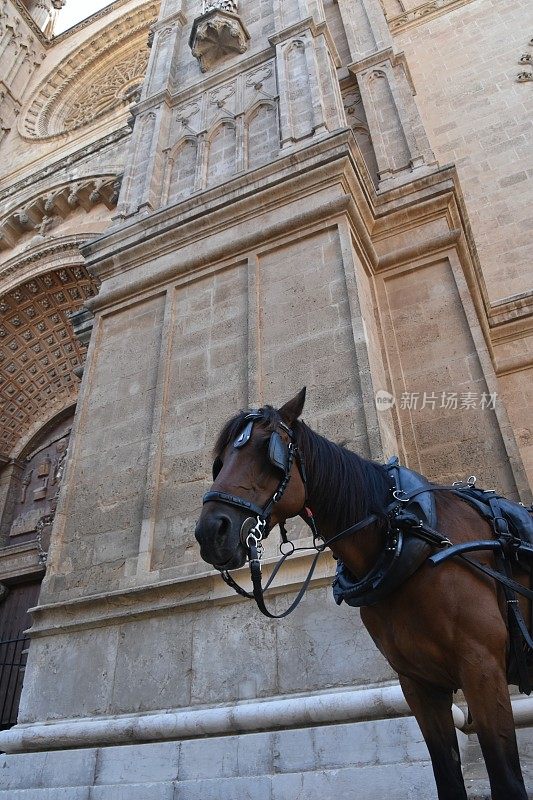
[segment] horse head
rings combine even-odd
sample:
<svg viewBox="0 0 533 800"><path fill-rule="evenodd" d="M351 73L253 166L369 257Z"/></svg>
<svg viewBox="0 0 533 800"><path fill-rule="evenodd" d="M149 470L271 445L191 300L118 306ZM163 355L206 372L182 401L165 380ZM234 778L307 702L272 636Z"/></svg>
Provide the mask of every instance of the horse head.
<svg viewBox="0 0 533 800"><path fill-rule="evenodd" d="M195 530L195 536L200 546L202 559L220 570L232 570L244 565L247 551L246 540L256 530L261 532L260 538L264 539L273 527L298 514L304 510L306 490L300 469L296 443L295 426L304 406L305 388L279 409L269 406L256 410L242 411L227 422L220 434L214 449L213 484L204 497L203 508Z"/></svg>

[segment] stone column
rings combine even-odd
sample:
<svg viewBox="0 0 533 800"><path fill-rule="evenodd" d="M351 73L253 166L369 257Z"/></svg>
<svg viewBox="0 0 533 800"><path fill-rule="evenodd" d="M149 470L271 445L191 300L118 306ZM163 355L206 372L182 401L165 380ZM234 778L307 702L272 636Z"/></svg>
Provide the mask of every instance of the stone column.
<svg viewBox="0 0 533 800"><path fill-rule="evenodd" d="M159 206L163 178L165 145L170 123L170 93L180 49L181 35L185 20L182 10L182 0L167 0L162 9L160 18L152 27L149 45L152 51L139 103L133 110L133 132L132 157L126 168L118 208L117 218L123 218L142 211L147 212L155 210Z"/></svg>
<svg viewBox="0 0 533 800"><path fill-rule="evenodd" d="M359 87L378 166L379 188L387 188L410 179L434 166L436 161L414 99L414 90L403 54L396 52L379 0L337 0L348 40L352 62L348 68L356 79Z"/></svg>

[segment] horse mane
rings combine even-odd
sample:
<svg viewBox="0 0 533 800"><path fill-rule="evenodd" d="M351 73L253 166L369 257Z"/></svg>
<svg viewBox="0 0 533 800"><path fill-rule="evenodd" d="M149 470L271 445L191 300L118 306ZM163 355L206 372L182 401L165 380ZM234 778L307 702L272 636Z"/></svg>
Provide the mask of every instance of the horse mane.
<svg viewBox="0 0 533 800"><path fill-rule="evenodd" d="M388 502L391 483L385 467L375 462L365 459L347 448L331 441L312 430L304 422L298 421L294 426L297 443L302 455L307 474L308 492L313 501L313 511L321 523L337 531L341 530L373 513L381 517Z"/></svg>
<svg viewBox="0 0 533 800"><path fill-rule="evenodd" d="M384 508L387 504L391 483L385 468L378 463L365 459L354 452L321 436L300 420L293 424L295 439L302 456L307 476L308 491L313 503L313 511L321 524L338 531L362 519L372 513L382 516ZM214 457L220 457L228 444L234 440L242 429L247 415L252 410L242 410L225 424L218 437L214 449ZM267 405L261 409L262 415L261 425L272 432L282 420L277 410Z"/></svg>

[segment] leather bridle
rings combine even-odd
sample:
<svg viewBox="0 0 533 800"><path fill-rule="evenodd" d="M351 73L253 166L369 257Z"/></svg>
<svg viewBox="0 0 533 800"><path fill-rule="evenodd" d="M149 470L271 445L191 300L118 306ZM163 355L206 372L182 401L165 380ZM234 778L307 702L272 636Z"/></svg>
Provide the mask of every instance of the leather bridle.
<svg viewBox="0 0 533 800"><path fill-rule="evenodd" d="M377 516L372 514L326 541L318 532L313 512L307 507L307 481L305 465L291 428L279 419L277 424L289 437L289 443L285 443L277 430L272 431L269 443L269 458L271 463L283 473L276 489L262 507L237 495L216 490L208 491L203 498L203 504L212 501L220 502L252 513L255 517L247 517L241 526L240 541L245 548L250 569L253 591L248 593L233 579L227 570L219 569L222 579L241 596L255 600L261 612L269 618L283 618L295 609L303 597L311 580L320 556L329 545L376 522ZM290 480L293 463L297 465L305 489L305 501L299 515L311 529L313 536L313 547L296 547L288 539L284 520L279 523L282 540L281 550L282 556L274 568L265 586L262 586L261 561L263 554L263 543L270 531L269 526L273 508L282 498ZM315 554L308 573L295 599L286 611L275 615L267 609L263 593L269 588L285 560L295 551L314 550ZM255 422L265 418L264 412L260 409L247 414L243 421L245 425L232 444L235 449L240 449L250 440ZM213 464L213 475L215 479L224 463L218 457ZM290 549L283 551L283 545L289 545ZM281 454L284 448L287 455Z"/></svg>
<svg viewBox="0 0 533 800"><path fill-rule="evenodd" d="M290 481L292 466L296 461L304 487L306 500L307 498L306 473L292 429L280 419L277 424L289 437L289 443L285 443L277 430L272 431L269 443L269 461L282 473L278 486L262 507L237 495L212 489L203 496L203 504L212 501L221 502L252 513L256 518L255 523L251 528L249 522L254 522L253 518L247 518L241 527L240 539L245 548L253 543L261 552L263 539L268 536L270 519L274 507L282 498ZM250 439L255 422L265 418L261 409L247 414L244 420L245 425L233 443L234 449L239 449L246 445ZM218 457L213 464L213 476L215 479L224 463ZM280 528L285 541L283 521ZM300 513L304 514L305 504Z"/></svg>

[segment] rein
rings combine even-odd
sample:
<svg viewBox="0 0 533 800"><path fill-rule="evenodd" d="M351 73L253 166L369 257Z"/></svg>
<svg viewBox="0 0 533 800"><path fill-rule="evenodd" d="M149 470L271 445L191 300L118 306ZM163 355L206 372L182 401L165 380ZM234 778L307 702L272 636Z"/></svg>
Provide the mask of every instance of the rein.
<svg viewBox="0 0 533 800"><path fill-rule="evenodd" d="M239 595L249 599L254 599L261 612L269 618L283 618L292 612L300 603L310 583L320 556L326 548L340 539L364 529L378 520L377 515L373 514L354 524L325 541L318 531L312 511L305 506L300 515L313 532L313 546L309 548L297 548L288 540L284 521L279 524L282 540L282 546L289 544L291 549L284 553L276 565L266 585L262 585L261 561L263 556L263 541L268 534L268 525L274 505L281 500L290 480L291 469L296 461L305 490L305 496L307 501L307 479L305 467L301 454L294 440L294 432L280 420L278 424L288 435L290 440L286 448L286 456L282 451L284 443L277 431L272 431L269 449L269 458L273 465L282 470L283 474L275 491L263 507L238 496L212 489L203 496L203 503L218 501L250 512L256 516L246 518L241 527L240 538L247 552L253 591L248 593L233 579L227 570L220 570L222 579ZM285 611L275 615L266 608L264 594L269 588L286 559L296 551L316 550L315 555L308 573L295 599ZM245 419L246 424L234 443L234 448L240 449L248 442L252 434L253 424L263 416L260 410L247 415ZM214 478L222 466L221 459L216 459L213 469Z"/></svg>
<svg viewBox="0 0 533 800"><path fill-rule="evenodd" d="M301 547L297 548L285 538L281 546L287 543L291 544L291 549L283 554L275 566L265 586L262 586L262 578L261 563L262 553L261 538L257 539L254 527L248 535L246 541L253 591L248 593L231 577L228 571L221 571L221 578L240 595L249 599L254 599L260 611L266 616L273 619L283 618L289 615L300 603L310 583L320 556L328 546L344 537L355 533L376 522L378 518L374 513L355 524L337 534L330 539L317 544L318 535L314 533L314 547ZM307 575L296 597L290 606L283 613L275 614L269 611L265 603L264 595L274 580L279 570L287 558L295 552L309 550L315 550L316 552ZM315 530L314 526L309 525Z"/></svg>
<svg viewBox="0 0 533 800"><path fill-rule="evenodd" d="M281 421L277 424L288 434L290 442L286 444L276 430L272 432L269 445L269 459L283 474L275 491L262 507L246 499L222 491L212 490L204 495L203 502L216 501L251 512L254 516L246 518L241 527L240 535L241 543L246 549L253 592L246 591L233 579L227 570L220 570L222 579L239 595L255 601L260 611L268 618L279 619L288 616L300 603L311 581L320 556L328 546L379 521L378 514L371 514L326 540L319 534L312 511L305 505L300 515L313 532L313 547L297 547L288 539L284 521L279 523L282 540L280 550L282 554L263 588L262 579L263 541L269 533L268 525L274 505L281 500L290 480L292 467L296 462L305 490L305 498L307 502L307 482L305 466L291 429ZM434 566L456 556L485 575L496 580L503 587L508 605L528 646L533 650L533 642L518 609L515 591L533 601L533 592L512 579L506 567L510 546L515 556L519 551L533 558L533 547L524 542L516 541L493 523L496 539L470 542L455 545L445 536L418 518L407 506L420 494L444 490L459 493L459 489L475 488L475 477L471 476L466 483L458 482L449 486L434 484L407 493L391 485L393 501L384 509L383 517L388 521L385 546L374 567L356 585L362 593L376 587L401 552L404 530L440 550L427 559ZM264 596L287 558L295 552L315 550L315 554L308 572L294 600L285 611L275 615L266 606ZM234 442L234 448L241 448L249 441L255 421L264 418L260 409L245 416L245 426ZM466 552L491 550L497 555L498 571L467 557ZM217 457L213 466L214 479L222 467L222 461ZM498 511L493 517L494 523L503 521ZM284 545L291 548L284 552Z"/></svg>

